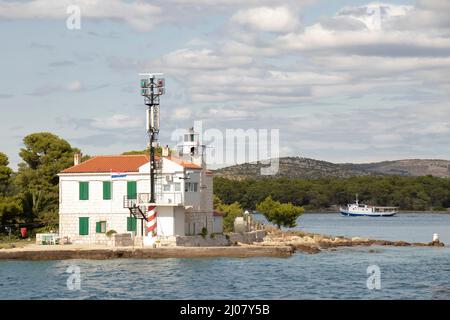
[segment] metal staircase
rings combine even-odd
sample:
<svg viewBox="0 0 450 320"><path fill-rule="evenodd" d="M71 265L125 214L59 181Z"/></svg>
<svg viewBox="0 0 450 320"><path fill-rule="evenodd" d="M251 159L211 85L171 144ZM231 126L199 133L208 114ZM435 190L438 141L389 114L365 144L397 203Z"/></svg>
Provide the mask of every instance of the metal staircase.
<svg viewBox="0 0 450 320"><path fill-rule="evenodd" d="M134 216L135 218L142 219L146 219L145 213L144 213L146 210L145 206L139 206L137 201L136 196L129 198L126 196L124 196L123 201L123 208L128 208L130 212L130 215Z"/></svg>
<svg viewBox="0 0 450 320"><path fill-rule="evenodd" d="M146 221L146 217L144 213L145 209L143 211L140 206L134 205L133 207L129 207L130 214L131 214L136 218L141 219L145 219Z"/></svg>

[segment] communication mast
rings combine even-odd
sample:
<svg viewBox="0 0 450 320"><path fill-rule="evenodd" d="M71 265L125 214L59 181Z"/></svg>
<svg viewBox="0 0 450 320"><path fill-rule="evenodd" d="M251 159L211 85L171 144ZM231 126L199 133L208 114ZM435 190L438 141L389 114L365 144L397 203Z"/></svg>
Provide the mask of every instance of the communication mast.
<svg viewBox="0 0 450 320"><path fill-rule="evenodd" d="M164 74L160 73L145 73L139 74L141 77L140 85L141 89L141 95L144 96L144 102L147 106L147 110L146 119L147 119L146 126L147 132L149 136L150 156L150 196L149 203L156 203L155 194L155 172L156 168L155 153L155 148L157 147L157 143L160 125L160 96L165 93L165 82L163 78L159 78Z"/></svg>

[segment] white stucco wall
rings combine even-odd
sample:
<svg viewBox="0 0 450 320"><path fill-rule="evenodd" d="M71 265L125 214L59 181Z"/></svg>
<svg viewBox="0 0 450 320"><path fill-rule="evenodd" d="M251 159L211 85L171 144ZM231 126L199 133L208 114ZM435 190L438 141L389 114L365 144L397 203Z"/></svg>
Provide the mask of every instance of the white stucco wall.
<svg viewBox="0 0 450 320"><path fill-rule="evenodd" d="M174 235L174 211L173 207L157 207L157 235L165 237Z"/></svg>

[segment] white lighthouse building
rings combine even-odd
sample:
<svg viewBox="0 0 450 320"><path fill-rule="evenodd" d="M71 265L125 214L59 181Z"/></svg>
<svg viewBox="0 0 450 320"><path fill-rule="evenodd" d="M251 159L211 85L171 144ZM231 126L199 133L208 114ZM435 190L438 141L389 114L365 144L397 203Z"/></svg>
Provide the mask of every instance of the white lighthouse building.
<svg viewBox="0 0 450 320"><path fill-rule="evenodd" d="M155 192L155 203L149 203L150 195L150 163L148 155L97 156L81 163L80 157L76 154L73 166L59 173L59 227L60 237L65 237L72 243L102 244L108 242L107 232L130 233L132 238L145 244L149 244L152 237L162 241L175 243L177 236L197 235L206 227L207 233L220 232L214 219L221 219L213 214L213 179L212 172L207 170L204 157L204 148L199 141L199 134L190 128L184 135L183 143L179 145L177 151L170 154L165 147L161 157L157 157ZM156 211L156 233L149 232L149 209Z"/></svg>

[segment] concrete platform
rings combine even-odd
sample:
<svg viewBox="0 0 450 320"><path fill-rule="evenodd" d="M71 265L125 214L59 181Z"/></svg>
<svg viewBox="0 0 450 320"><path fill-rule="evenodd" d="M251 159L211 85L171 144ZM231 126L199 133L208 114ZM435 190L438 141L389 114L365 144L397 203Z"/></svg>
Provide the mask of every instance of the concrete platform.
<svg viewBox="0 0 450 320"><path fill-rule="evenodd" d="M0 250L0 259L25 260L54 260L77 259L96 259L100 260L105 259L130 258L136 259L159 258L201 258L224 257L249 258L250 257L277 257L281 258L290 257L295 250L289 246L239 246L217 247L168 247L152 248L124 247L114 248L102 246L77 246L67 245L45 246L35 246L31 245L23 248L7 249Z"/></svg>

